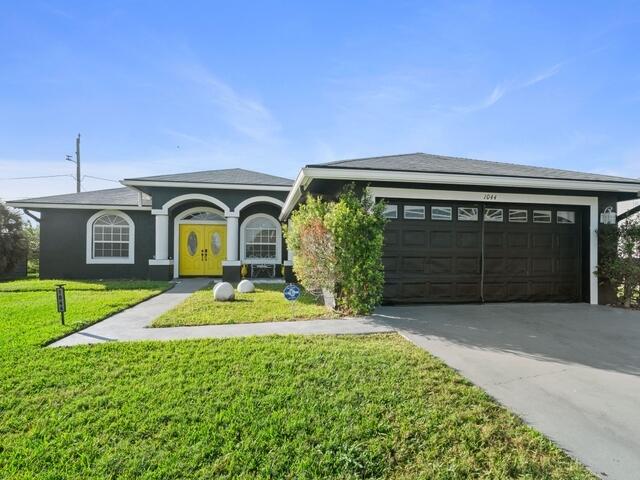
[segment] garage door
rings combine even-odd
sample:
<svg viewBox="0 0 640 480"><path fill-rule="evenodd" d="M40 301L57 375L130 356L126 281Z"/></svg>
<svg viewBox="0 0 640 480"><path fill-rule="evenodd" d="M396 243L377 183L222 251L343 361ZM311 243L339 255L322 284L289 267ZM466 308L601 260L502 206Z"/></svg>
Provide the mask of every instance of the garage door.
<svg viewBox="0 0 640 480"><path fill-rule="evenodd" d="M389 220L386 229L383 261L385 269L385 301L397 303L420 302L542 301L580 301L582 296L582 211L577 207L538 205L492 204L386 199L386 215Z"/></svg>

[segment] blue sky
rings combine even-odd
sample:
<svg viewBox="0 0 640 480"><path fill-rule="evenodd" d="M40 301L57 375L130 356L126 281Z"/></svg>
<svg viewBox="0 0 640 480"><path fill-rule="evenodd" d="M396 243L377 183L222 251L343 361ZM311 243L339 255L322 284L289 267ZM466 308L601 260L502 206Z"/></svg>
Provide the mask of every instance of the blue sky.
<svg viewBox="0 0 640 480"><path fill-rule="evenodd" d="M113 1L91 2L0 2L0 197L7 199L74 191L74 181L68 177L39 180L6 180L16 176L72 174L74 166L63 158L74 151L75 134L82 133L84 174L112 179L175 172L241 167L293 178L303 164L339 159L419 151L640 177L640 2L409 2L203 2ZM84 190L118 186L108 181L85 179Z"/></svg>

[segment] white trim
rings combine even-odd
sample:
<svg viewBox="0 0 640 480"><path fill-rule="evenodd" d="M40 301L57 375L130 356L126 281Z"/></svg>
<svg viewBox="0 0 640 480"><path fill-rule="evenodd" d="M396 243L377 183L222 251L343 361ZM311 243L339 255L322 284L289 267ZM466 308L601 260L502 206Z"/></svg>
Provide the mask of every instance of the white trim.
<svg viewBox="0 0 640 480"><path fill-rule="evenodd" d="M245 218L240 227L240 259L242 263L254 264L252 263L261 264L282 264L282 235L280 222L275 218L270 215L262 213L256 213ZM246 259L245 236L245 227L248 222L256 218L265 218L273 222L274 222L276 230L276 259Z"/></svg>
<svg viewBox="0 0 640 480"><path fill-rule="evenodd" d="M338 168L323 168L305 167L300 172L285 202L280 218L281 220L287 217L301 196L301 187L305 187L314 179L349 180L412 183L439 184L474 186L534 188L543 189L579 190L595 191L630 192L638 194L640 190L640 183L634 183L582 180L536 178L512 176L501 176L439 173L412 172L388 170L373 170Z"/></svg>
<svg viewBox="0 0 640 480"><path fill-rule="evenodd" d="M467 201L490 203L519 203L588 206L590 210L589 241L590 248L589 253L589 267L590 304L598 304L598 279L594 273L597 267L598 251L598 197L590 196L528 194L520 194L496 192L480 192L393 188L379 187L370 187L370 191L373 198L389 198Z"/></svg>
<svg viewBox="0 0 640 480"><path fill-rule="evenodd" d="M223 267L226 266L241 266L241 261L237 260L234 261L230 260L226 260L222 262Z"/></svg>
<svg viewBox="0 0 640 480"><path fill-rule="evenodd" d="M260 202L265 202L273 204L283 208L284 202L278 199L272 197L266 196L255 196L246 199L237 205L232 213L238 214L246 207L252 204Z"/></svg>
<svg viewBox="0 0 640 480"><path fill-rule="evenodd" d="M226 221L192 221L184 220L184 218L192 213L195 213L201 211L205 211L221 215L224 213L220 210L212 207L200 206L190 208L182 212L175 216L174 221L173 235L174 239L173 244L173 257L174 275L173 273L174 278L179 278L179 225L184 224L226 224ZM163 208L167 205L166 203Z"/></svg>
<svg viewBox="0 0 640 480"><path fill-rule="evenodd" d="M149 259L149 265L152 266L168 266L173 265L174 261L170 259Z"/></svg>
<svg viewBox="0 0 640 480"><path fill-rule="evenodd" d="M191 200L199 200L208 202L217 206L222 210L225 217L230 211L229 207L223 202L214 197L198 193L193 193L191 194L186 194L174 197L166 202L161 209L152 209L151 213L155 215L158 214L168 214L169 208L181 202Z"/></svg>
<svg viewBox="0 0 640 480"><path fill-rule="evenodd" d="M147 181L123 180L119 182L123 185L132 187L137 186L167 187L190 188L214 189L231 190L247 190L270 191L289 191L291 187L287 186L262 185L248 184L201 183L197 182L183 182L161 181Z"/></svg>
<svg viewBox="0 0 640 480"><path fill-rule="evenodd" d="M57 209L84 209L97 210L114 209L132 211L136 210L141 211L151 211L151 206L135 206L92 204L71 204L41 203L34 203L14 201L10 201L6 204L15 208L38 209L46 208Z"/></svg>
<svg viewBox="0 0 640 480"><path fill-rule="evenodd" d="M135 264L135 224L129 215L119 210L101 210L90 217L86 224L86 264ZM115 215L124 219L129 224L129 253L128 257L109 257L93 258L93 225L96 219L104 215Z"/></svg>

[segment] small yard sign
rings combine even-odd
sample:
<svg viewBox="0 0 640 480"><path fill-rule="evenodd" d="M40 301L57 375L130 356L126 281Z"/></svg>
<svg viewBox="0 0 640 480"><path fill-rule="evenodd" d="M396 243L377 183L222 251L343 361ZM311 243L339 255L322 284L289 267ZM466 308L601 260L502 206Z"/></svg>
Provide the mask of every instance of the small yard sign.
<svg viewBox="0 0 640 480"><path fill-rule="evenodd" d="M290 301L296 301L299 297L301 292L300 287L294 284L288 284L285 288L283 293L285 298Z"/></svg>
<svg viewBox="0 0 640 480"><path fill-rule="evenodd" d="M66 310L66 304L64 284L60 284L56 286L56 294L57 310L61 315L61 322L63 326L65 324L64 319L64 314Z"/></svg>
<svg viewBox="0 0 640 480"><path fill-rule="evenodd" d="M301 293L301 290L299 286L294 284L288 284L284 289L283 293L286 300L288 300L291 304L292 313L291 318L293 319L295 316L294 308L295 304Z"/></svg>

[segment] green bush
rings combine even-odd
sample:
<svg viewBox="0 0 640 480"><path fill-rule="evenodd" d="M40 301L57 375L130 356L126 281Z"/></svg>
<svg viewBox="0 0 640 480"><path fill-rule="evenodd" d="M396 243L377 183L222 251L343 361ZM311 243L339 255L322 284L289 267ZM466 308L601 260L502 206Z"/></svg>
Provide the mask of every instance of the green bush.
<svg viewBox="0 0 640 480"><path fill-rule="evenodd" d="M619 294L625 307L630 307L634 301L638 302L638 297L640 293L640 221L636 218L630 218L616 226L608 226L600 229L599 234L601 245L601 256L597 271L598 276L602 279L607 280L619 287Z"/></svg>
<svg viewBox="0 0 640 480"><path fill-rule="evenodd" d="M385 220L382 215L383 205L374 203L366 190L359 196L352 185L343 190L336 201L328 202L319 197L310 196L292 215L290 225L285 231L288 247L294 251L294 271L301 284L308 290L329 290L334 293L337 309L346 314L369 314L381 302L384 277L381 261Z"/></svg>

